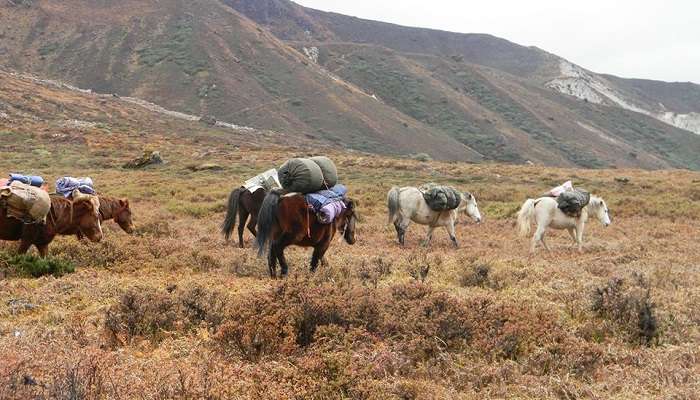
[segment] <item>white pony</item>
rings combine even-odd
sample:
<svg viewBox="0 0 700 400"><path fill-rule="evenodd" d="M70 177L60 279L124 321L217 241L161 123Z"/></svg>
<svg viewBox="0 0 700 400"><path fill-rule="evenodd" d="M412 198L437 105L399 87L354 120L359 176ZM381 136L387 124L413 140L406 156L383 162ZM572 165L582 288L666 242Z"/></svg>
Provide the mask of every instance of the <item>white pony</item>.
<svg viewBox="0 0 700 400"><path fill-rule="evenodd" d="M594 216L606 227L611 224L608 207L602 198L591 196L590 202L582 211L580 217L576 218L567 215L559 209L556 199L552 197L544 197L537 199L528 199L522 206L517 216L517 222L520 234L524 237L530 234L532 224L536 221L537 229L532 239L530 250L531 254L535 252L537 243L541 241L547 251L550 250L545 241L545 231L547 227L558 229L567 229L571 237L578 246L578 251L582 252L582 246L584 226L590 215Z"/></svg>
<svg viewBox="0 0 700 400"><path fill-rule="evenodd" d="M427 236L424 245L428 245L432 238L432 233L436 227L445 227L455 247L458 247L454 226L459 212L463 212L480 224L481 218L475 197L469 193L460 193L461 199L458 209L446 211L434 211L427 204L420 190L415 187L393 187L388 194L387 202L389 213L389 222L394 224L400 244L404 245L405 233L412 220L416 223L429 226Z"/></svg>

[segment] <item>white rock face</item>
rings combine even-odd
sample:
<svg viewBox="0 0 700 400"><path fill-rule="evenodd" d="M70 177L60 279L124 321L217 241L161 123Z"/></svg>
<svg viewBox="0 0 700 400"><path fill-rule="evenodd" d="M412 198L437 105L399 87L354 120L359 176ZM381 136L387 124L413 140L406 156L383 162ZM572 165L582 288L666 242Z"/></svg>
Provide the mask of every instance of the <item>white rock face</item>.
<svg viewBox="0 0 700 400"><path fill-rule="evenodd" d="M319 47L314 46L309 48L305 47L303 49L304 54L313 62L317 64L319 58L320 52L318 48Z"/></svg>
<svg viewBox="0 0 700 400"><path fill-rule="evenodd" d="M700 134L700 113L678 114L671 112L666 112L661 115L660 119L665 122L677 127L688 130L692 132Z"/></svg>
<svg viewBox="0 0 700 400"><path fill-rule="evenodd" d="M546 86L561 93L579 98L596 104L611 105L650 116L670 125L696 133L700 135L700 113L680 114L669 112L660 104L660 110L652 110L636 104L622 93L612 87L603 79L589 73L583 69L565 60L560 60L560 68L562 76L546 83Z"/></svg>

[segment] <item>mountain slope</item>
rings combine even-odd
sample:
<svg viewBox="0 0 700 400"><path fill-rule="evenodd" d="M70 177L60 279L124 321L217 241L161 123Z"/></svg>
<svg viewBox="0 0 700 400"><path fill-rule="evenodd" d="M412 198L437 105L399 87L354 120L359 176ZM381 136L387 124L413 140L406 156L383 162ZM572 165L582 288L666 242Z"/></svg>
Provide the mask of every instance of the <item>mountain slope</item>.
<svg viewBox="0 0 700 400"><path fill-rule="evenodd" d="M562 93L589 100L597 100L601 95L612 94L623 101L614 101L613 105L646 114L668 124L700 134L700 118L697 100L700 96L700 85L689 83L670 83L654 81L623 79L611 76L591 73L557 56L534 47L521 46L503 39L483 34L464 34L408 27L357 18L305 8L287 0L224 0L230 5L267 27L280 38L287 40L306 40L313 37L317 40L376 44L402 52L427 54L465 58L468 62L494 68L535 82L544 84ZM685 101L690 101L693 105L690 111Z"/></svg>
<svg viewBox="0 0 700 400"><path fill-rule="evenodd" d="M250 126L290 133L346 148L393 154L426 153L438 159L473 161L493 160L506 162L588 167L699 168L700 137L689 132L695 125L693 100L700 96L695 85L683 86L682 96L672 84L651 84L594 74L542 50L522 46L488 35L461 34L398 26L308 9L286 0L263 0L59 1L40 0L28 6L0 6L0 65L63 80L102 92L141 97L176 110Z"/></svg>
<svg viewBox="0 0 700 400"><path fill-rule="evenodd" d="M430 128L372 99L360 90L331 76L236 12L216 1L38 1L30 7L0 7L0 21L13 23L3 24L1 46L7 55L1 61L8 67L60 79L101 92L138 96L181 111L203 115L213 115L221 119L252 126L292 132L356 149L399 154L425 152L444 159L479 161L481 156L442 132Z"/></svg>

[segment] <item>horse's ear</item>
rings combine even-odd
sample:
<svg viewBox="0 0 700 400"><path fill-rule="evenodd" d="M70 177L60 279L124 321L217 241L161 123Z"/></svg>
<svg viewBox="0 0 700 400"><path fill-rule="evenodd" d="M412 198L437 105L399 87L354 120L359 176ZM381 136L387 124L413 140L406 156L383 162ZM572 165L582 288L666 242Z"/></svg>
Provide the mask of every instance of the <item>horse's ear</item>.
<svg viewBox="0 0 700 400"><path fill-rule="evenodd" d="M468 192L464 192L464 197L465 195L466 200L471 200L473 196L472 195L472 194Z"/></svg>
<svg viewBox="0 0 700 400"><path fill-rule="evenodd" d="M119 202L120 207L125 208L129 208L129 200L125 198L124 199L120 199Z"/></svg>

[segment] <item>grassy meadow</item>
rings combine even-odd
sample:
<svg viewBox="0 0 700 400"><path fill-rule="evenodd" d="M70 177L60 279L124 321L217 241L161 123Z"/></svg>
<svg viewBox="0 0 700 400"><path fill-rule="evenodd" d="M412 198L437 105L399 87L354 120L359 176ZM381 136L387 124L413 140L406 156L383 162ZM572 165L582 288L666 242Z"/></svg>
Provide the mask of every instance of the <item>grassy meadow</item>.
<svg viewBox="0 0 700 400"><path fill-rule="evenodd" d="M700 389L700 174L682 171L570 170L534 166L474 165L390 158L305 146L273 133L212 131L200 124L141 116L135 109L124 109L94 100L78 100L64 93L63 108L48 113L49 101L18 100L0 121L0 174L19 171L44 175L51 182L62 175L91 176L102 193L130 198L137 233L128 236L112 222L104 223L105 237L101 243L80 242L74 237L59 237L50 247L51 261L63 272L35 278L23 271L12 254L15 244L3 243L0 248L0 399L59 398L84 399L343 399L471 399L494 398L533 399L696 399ZM290 276L284 280L269 280L264 260L256 257L249 233L245 250L224 241L219 231L228 193L247 179L292 157L325 152L337 162L342 181L361 206L356 245L334 242L327 256L330 266L308 273L310 250L289 248ZM550 233L551 253L528 254L528 240L515 236L514 215L524 200L568 179L607 200L614 224L606 229L594 220L586 228L584 254L575 253L565 231ZM431 181L449 184L476 194L484 220L479 226L463 218L456 233L462 247L453 250L445 231L436 231L431 248L420 247L426 227L410 226L405 249L398 246L393 227L386 224L385 193L394 185L415 185ZM168 163L141 170L124 170L120 166L148 148L159 150ZM98 123L85 128L65 127L68 116ZM204 163L218 164L220 171L195 171Z"/></svg>

